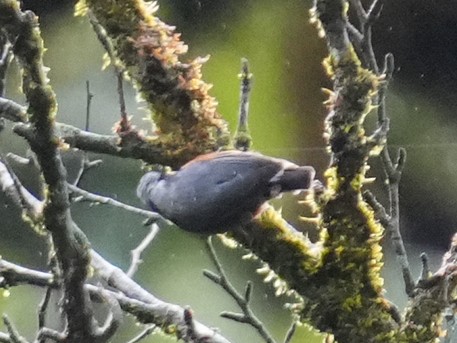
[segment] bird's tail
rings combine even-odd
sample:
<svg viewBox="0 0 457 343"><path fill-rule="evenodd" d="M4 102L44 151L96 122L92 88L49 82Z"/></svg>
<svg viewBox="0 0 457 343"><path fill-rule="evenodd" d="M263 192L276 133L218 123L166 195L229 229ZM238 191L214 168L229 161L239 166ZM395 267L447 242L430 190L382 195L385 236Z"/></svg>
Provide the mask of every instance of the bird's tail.
<svg viewBox="0 0 457 343"><path fill-rule="evenodd" d="M315 171L313 167L308 166L296 167L298 168L285 169L283 174L279 177L276 183L281 186L281 192L287 192L297 190L304 190L310 188L315 175Z"/></svg>

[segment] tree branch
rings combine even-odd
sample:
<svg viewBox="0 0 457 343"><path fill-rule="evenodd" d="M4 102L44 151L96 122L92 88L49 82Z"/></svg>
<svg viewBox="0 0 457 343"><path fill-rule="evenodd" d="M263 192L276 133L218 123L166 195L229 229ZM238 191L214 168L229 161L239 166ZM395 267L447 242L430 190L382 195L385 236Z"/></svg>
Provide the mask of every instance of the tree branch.
<svg viewBox="0 0 457 343"><path fill-rule="evenodd" d="M162 218L160 215L154 212L145 210L129 205L123 203L112 198L98 195L91 193L73 185L68 184L68 189L73 193L81 197L86 200L93 202L109 205L143 216L150 219L158 219Z"/></svg>
<svg viewBox="0 0 457 343"><path fill-rule="evenodd" d="M187 156L195 156L204 152L215 150L229 143L227 124L216 110L217 101L207 93L211 86L202 81L201 68L207 58L198 58L190 63L181 63L179 57L187 51L187 47L179 38L173 27L166 25L153 15L158 7L147 7L143 1L119 0L109 2L97 0L85 0L78 3L77 14L85 14L89 11L104 30L100 32L110 40L116 57L129 75L150 107L154 121L160 131L159 139L168 151L180 151L184 149Z"/></svg>
<svg viewBox="0 0 457 343"><path fill-rule="evenodd" d="M8 331L9 337L12 343L28 343L28 342L25 338L21 336L6 314L3 314L3 321Z"/></svg>
<svg viewBox="0 0 457 343"><path fill-rule="evenodd" d="M252 139L250 135L248 126L249 104L249 97L252 85L252 75L249 70L248 60L244 58L242 60L242 69L240 75L241 84L240 95L240 99L239 118L238 127L234 138L235 142L235 146L238 150L247 151L252 144Z"/></svg>
<svg viewBox="0 0 457 343"><path fill-rule="evenodd" d="M166 326L173 325L176 327L178 337L182 337L186 342L186 335L187 327L184 320L184 309L178 305L168 304L158 299L143 289L131 279L120 269L110 264L94 251L92 251L92 265L97 271L99 276L107 282L110 286L123 293L127 297L146 304L148 309L146 314L137 305L134 301L130 304L120 301L121 307L129 312L139 310L138 316L141 322L145 322L154 323L166 331ZM194 321L195 328L194 333L201 339L206 338L210 342L229 342L219 334L196 321ZM146 315L148 319L144 320Z"/></svg>
<svg viewBox="0 0 457 343"><path fill-rule="evenodd" d="M251 325L259 334L266 343L275 343L275 341L265 326L255 315L250 306L250 301L252 290L252 284L249 280L246 286L244 297L235 289L235 288L228 279L222 266L217 256L211 241L211 237L209 237L207 241L207 247L212 261L217 270L218 275L208 270L204 270L204 275L214 282L222 287L236 302L243 313L223 312L220 316L233 320Z"/></svg>
<svg viewBox="0 0 457 343"><path fill-rule="evenodd" d="M57 106L54 92L48 82L45 68L42 61L44 49L37 17L31 12L21 12L17 2L0 0L0 25L6 33L9 41L13 43L13 52L22 69L23 81L23 90L29 104L28 108L33 134L28 137L28 141L39 162L47 190L47 197L43 211L43 219L44 225L51 235L62 272L65 297L66 301L64 309L67 319L68 326L66 335L69 343L85 341L89 343L93 341L93 318L88 297L83 287L87 275L89 263L88 242L85 236L72 220L69 208L68 193L65 180L66 172L61 160L58 148L58 141L54 133L54 118Z"/></svg>
<svg viewBox="0 0 457 343"><path fill-rule="evenodd" d="M139 265L142 263L141 256L143 252L149 245L153 240L157 234L159 230L159 226L155 223L151 224L150 231L142 241L136 248L131 251L132 260L129 268L126 274L131 279L138 269Z"/></svg>

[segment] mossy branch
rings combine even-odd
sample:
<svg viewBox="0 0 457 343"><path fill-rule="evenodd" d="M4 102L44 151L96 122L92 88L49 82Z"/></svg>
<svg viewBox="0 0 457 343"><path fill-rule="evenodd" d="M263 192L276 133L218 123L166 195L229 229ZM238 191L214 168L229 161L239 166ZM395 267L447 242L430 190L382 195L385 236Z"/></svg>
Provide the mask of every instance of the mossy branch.
<svg viewBox="0 0 457 343"><path fill-rule="evenodd" d="M93 318L87 294L83 287L88 271L90 261L89 252L89 244L85 236L74 223L71 218L66 181L66 172L61 160L58 148L59 141L54 133L54 121L57 105L54 92L48 82L45 68L42 61L44 49L37 18L32 12L21 12L18 1L6 0L0 0L0 26L6 32L8 39L12 44L12 50L21 67L23 78L23 90L28 103L27 111L30 117L30 122L33 128L33 134L29 137L28 141L39 162L45 183L45 191L46 197L43 212L42 224L51 235L57 257L63 276L63 286L66 302L64 309L68 325L66 335L68 342L93 342Z"/></svg>
<svg viewBox="0 0 457 343"><path fill-rule="evenodd" d="M211 86L202 80L201 67L207 58L198 58L188 63L181 62L180 58L187 50L187 46L180 40L180 36L173 27L167 25L154 16L158 7L155 2L147 4L140 0L80 0L77 6L77 14L83 14L89 11L106 33L119 64L123 66L144 100L148 103L154 122L157 127L156 138L167 148L163 150L169 154L180 155L183 161L202 153L215 150L230 143L227 125L216 109L217 102L208 92Z"/></svg>

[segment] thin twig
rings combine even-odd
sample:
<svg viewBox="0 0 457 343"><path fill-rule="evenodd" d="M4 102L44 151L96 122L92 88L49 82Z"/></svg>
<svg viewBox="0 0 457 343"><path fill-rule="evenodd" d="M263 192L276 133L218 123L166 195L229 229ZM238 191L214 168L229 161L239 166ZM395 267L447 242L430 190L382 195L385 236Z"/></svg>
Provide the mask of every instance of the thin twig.
<svg viewBox="0 0 457 343"><path fill-rule="evenodd" d="M55 133L60 139L71 147L81 150L127 158L140 159L150 164L155 164L166 165L175 168L181 167L183 163L189 159L188 155L184 156L177 152L174 154L170 154L163 142L147 140L143 137L139 135L129 136L129 144L125 145L119 145L119 135L107 135L88 132L68 124L56 123ZM13 131L19 135L28 139L33 139L34 135L33 127L30 124L18 123L13 126Z"/></svg>
<svg viewBox="0 0 457 343"><path fill-rule="evenodd" d="M116 332L122 323L123 319L123 313L119 303L112 293L106 290L102 289L101 294L105 303L109 304L109 313L103 325L95 329L94 334L96 341L103 342L109 342Z"/></svg>
<svg viewBox="0 0 457 343"><path fill-rule="evenodd" d="M89 80L86 80L86 114L85 131L89 131L90 123L90 113L91 103L94 96L94 95L90 90L90 84Z"/></svg>
<svg viewBox="0 0 457 343"><path fill-rule="evenodd" d="M122 68L117 68L115 64L115 72L117 79L117 91L119 100L120 112L121 117L120 121L116 123L115 128L115 132L122 138L130 135L136 136L139 134L135 131L132 131L133 128L129 117L127 113L125 101L123 83L124 73Z"/></svg>
<svg viewBox="0 0 457 343"><path fill-rule="evenodd" d="M123 203L112 198L98 195L91 193L73 185L68 184L68 189L73 193L78 195L82 197L82 199L96 203L99 203L109 205L120 208L127 211L152 219L157 219L162 218L160 215L154 212L145 210L129 205Z"/></svg>
<svg viewBox="0 0 457 343"><path fill-rule="evenodd" d="M21 336L6 314L3 314L3 320L4 324L7 329L10 339L12 343L28 343L28 342L25 338Z"/></svg>
<svg viewBox="0 0 457 343"><path fill-rule="evenodd" d="M131 279L119 268L113 265L92 250L91 254L92 264L98 275L112 287L116 290L111 291L86 283L84 287L87 292L89 292L92 298L98 301L106 301L106 293L118 301L123 311L127 312L137 317L137 319L144 323L153 323L160 327L164 325L174 325L182 337L187 329L184 324L183 313L184 309L180 306L162 301L144 289ZM0 283L0 287L9 287L26 284L42 287L49 287L58 288L58 283L55 282L53 274L41 272L20 266L0 259L0 281L3 277L4 281ZM231 342L214 330L194 320L195 331L197 338L202 341L206 338L208 343L229 343ZM41 337L48 337L49 329L43 328Z"/></svg>
<svg viewBox="0 0 457 343"><path fill-rule="evenodd" d="M242 61L242 68L240 76L241 81L240 100L239 115L239 119L237 131L235 135L235 146L238 150L247 151L251 147L252 141L249 131L248 125L249 103L249 97L251 89L252 75L249 70L248 60L243 57Z"/></svg>
<svg viewBox="0 0 457 343"><path fill-rule="evenodd" d="M11 49L12 45L8 40L6 33L2 31L0 34L0 97L4 97L6 89L5 87L6 81L6 75L10 62L12 58Z"/></svg>
<svg viewBox="0 0 457 343"><path fill-rule="evenodd" d="M121 71L117 71L116 69L117 85L117 90L119 99L119 103L121 119L121 125L124 124L128 124L128 117L126 109L125 98L124 94L123 81L123 72ZM121 127L121 130L124 131L128 128L126 127Z"/></svg>
<svg viewBox="0 0 457 343"><path fill-rule="evenodd" d="M446 323L446 334L444 338L443 339L443 343L451 343L453 342L453 338L455 334L456 329L455 310L455 306L451 303L447 308L444 314L444 316Z"/></svg>
<svg viewBox="0 0 457 343"><path fill-rule="evenodd" d="M356 11L357 17L361 25L367 20L367 13L362 4L360 0L350 0L351 5Z"/></svg>
<svg viewBox="0 0 457 343"><path fill-rule="evenodd" d="M90 161L88 157L88 153L85 151L83 151L80 167L78 171L78 173L75 179L72 184L75 186L79 186L84 175L88 170L94 167L97 167L103 163L103 160L99 159L98 160Z"/></svg>
<svg viewBox="0 0 457 343"><path fill-rule="evenodd" d="M66 341L67 337L65 334L52 329L48 328L45 327L40 330L38 334L39 340L52 340L55 342L59 343L63 343Z"/></svg>
<svg viewBox="0 0 457 343"><path fill-rule="evenodd" d="M220 315L226 318L243 323L246 323L254 327L263 339L268 343L276 343L276 342L265 326L255 315L252 310L249 302L252 291L252 284L248 281L245 291L245 295L243 296L238 292L228 279L222 266L217 256L211 241L211 237L209 237L207 241L207 247L212 261L217 270L218 274L216 274L208 270L203 271L204 275L214 282L222 287L236 302L243 313L224 312Z"/></svg>
<svg viewBox="0 0 457 343"><path fill-rule="evenodd" d="M148 234L136 248L131 251L131 255L132 257L130 266L127 272L126 271L127 276L131 277L135 274L138 269L138 266L143 262L141 258L141 256L142 252L146 249L153 240L157 234L159 230L159 226L155 223L154 222L151 226L150 231Z"/></svg>
<svg viewBox="0 0 457 343"><path fill-rule="evenodd" d="M98 160L91 162L90 163L87 150L82 152L81 164L76 177L72 185L78 186L80 183L86 171L93 167L97 166L103 162L100 160ZM90 110L91 104L94 94L90 90L90 84L88 80L86 82L86 112L85 131L89 131L90 125Z"/></svg>
<svg viewBox="0 0 457 343"><path fill-rule="evenodd" d="M424 281L428 279L431 275L429 263L429 259L427 254L423 252L420 256L421 260L422 267L419 281Z"/></svg>
<svg viewBox="0 0 457 343"><path fill-rule="evenodd" d="M6 159L0 154L0 189L17 205L31 218L37 218L42 212L43 206L43 202L39 200L34 196L23 186Z"/></svg>
<svg viewBox="0 0 457 343"><path fill-rule="evenodd" d="M39 306L38 317L38 329L40 330L45 327L46 316L46 312L48 307L49 301L51 297L52 292L52 288L51 287L47 287L45 294ZM39 343L45 343L45 339L43 337L42 339L38 339Z"/></svg>
<svg viewBox="0 0 457 343"><path fill-rule="evenodd" d="M128 341L127 343L136 343L140 341L153 333L156 329L156 325L153 324L146 327L144 331L143 331L135 337Z"/></svg>
<svg viewBox="0 0 457 343"><path fill-rule="evenodd" d="M111 286L115 288L118 292L114 293L124 311L128 311L132 314L132 311L141 310L137 315L145 320L146 316L151 319L148 322L160 325L173 323L181 336L187 331L187 327L184 322L183 313L184 309L180 306L164 302L154 296L145 290L130 278L119 268L113 265L104 259L98 254L92 250L91 256L92 266L97 270L97 274ZM195 331L198 339L203 340L205 336L210 342L219 343L229 343L229 341L218 333L195 320L194 319ZM87 285L88 290L93 289L90 285ZM142 304L142 309L137 307Z"/></svg>
<svg viewBox="0 0 457 343"><path fill-rule="evenodd" d="M119 122L117 127L116 132L121 135L127 133L129 133L132 128L127 114L124 93L123 84L123 80L125 71L125 67L121 64L120 60L116 56L115 51L111 41L108 36L106 30L102 27L93 13L89 10L88 15L91 24L100 42L101 42L107 53L109 58L109 62L111 63L114 68L117 81L117 94L118 92L120 110L121 118Z"/></svg>
<svg viewBox="0 0 457 343"><path fill-rule="evenodd" d="M290 343L296 330L297 324L297 323L295 320L291 325L286 334L284 339L284 343Z"/></svg>
<svg viewBox="0 0 457 343"><path fill-rule="evenodd" d="M11 100L0 97L0 118L3 118L13 122L27 122L28 118L27 117L27 112L26 108Z"/></svg>
<svg viewBox="0 0 457 343"><path fill-rule="evenodd" d="M359 29L357 30L352 24L348 24L347 27L351 39L355 45L361 48L357 51L369 68L377 75L384 78L383 83L374 101L377 106L378 122L378 131L382 130L385 139L389 129L389 119L386 113L386 93L389 81L391 80L394 69L394 62L392 53L385 56L382 76L373 50L372 39L372 32L371 27L379 16L382 9L382 1L373 0L368 11L365 11L360 0L351 0L351 4L354 8L359 22ZM412 296L415 285L413 279L406 251L400 230L399 184L406 157L406 151L399 148L397 161L394 165L386 142L380 156L387 183L386 189L388 194L389 204L389 211L383 215L381 209L382 205L372 201L371 204L383 221L383 225L387 228L401 268L405 284L405 291L408 296ZM375 200L371 195L371 200Z"/></svg>

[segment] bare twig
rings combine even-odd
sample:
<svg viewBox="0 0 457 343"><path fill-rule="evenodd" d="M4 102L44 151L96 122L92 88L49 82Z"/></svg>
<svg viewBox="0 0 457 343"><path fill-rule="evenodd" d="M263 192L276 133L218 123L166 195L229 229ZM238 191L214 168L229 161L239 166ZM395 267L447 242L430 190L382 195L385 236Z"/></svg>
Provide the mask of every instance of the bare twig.
<svg viewBox="0 0 457 343"><path fill-rule="evenodd" d="M54 279L52 274L38 271L22 267L4 260L0 258L0 273L1 277L0 282L0 287L5 288L14 286L19 285L26 284L44 287L53 286L54 288L57 283Z"/></svg>
<svg viewBox="0 0 457 343"><path fill-rule="evenodd" d="M217 256L211 241L211 237L209 237L207 241L207 246L211 259L217 270L218 274L216 274L208 270L204 270L204 275L214 282L222 287L236 302L241 309L242 313L225 312L221 313L221 316L239 322L248 324L255 328L265 342L271 343L275 343L274 339L262 322L256 317L251 308L250 303L250 299L252 291L252 282L247 283L244 296L241 295L229 281L221 264Z"/></svg>
<svg viewBox="0 0 457 343"><path fill-rule="evenodd" d="M291 325L285 336L284 341L284 343L290 343L296 330L297 324L294 320Z"/></svg>
<svg viewBox="0 0 457 343"><path fill-rule="evenodd" d="M35 160L32 156L28 156L24 157L10 152L6 154L6 157L11 160L20 165L25 166L35 166L36 164L36 158ZM28 152L30 152L30 149L28 149Z"/></svg>
<svg viewBox="0 0 457 343"><path fill-rule="evenodd" d="M180 306L164 302L154 296L142 288L117 267L109 263L94 251L92 251L92 259L93 265L97 272L111 287L115 288L116 291L111 291L89 284L85 284L85 289L94 297L100 301L107 301L106 293L118 301L123 311L130 313L135 316L143 323L153 323L160 327L165 324L168 325L175 325L181 336L184 335L187 329L183 317L184 309ZM10 287L25 284L46 287L50 286L54 288L58 286L51 273L46 273L22 267L4 260L0 260L0 283L0 287ZM206 338L208 343L230 343L227 339L213 330L194 320L195 333L200 340ZM41 337L48 337L47 333L49 329L43 327ZM65 337L60 334L60 337Z"/></svg>
<svg viewBox="0 0 457 343"><path fill-rule="evenodd" d="M89 132L70 125L56 122L54 127L55 133L62 141L72 147L83 151L106 154L126 158L140 159L150 164L155 164L166 165L174 168L178 168L197 155L198 151L191 152L187 151L183 151L179 153L170 154L167 145L160 141L147 139L138 134L133 134L128 136L128 140L120 143L118 135L106 135ZM33 139L34 135L34 130L31 124L25 122L28 122L26 108L11 100L0 98L0 117L11 121L17 123L13 128L14 132L27 139Z"/></svg>
<svg viewBox="0 0 457 343"><path fill-rule="evenodd" d="M150 318L150 323L154 323L160 326L166 323L171 323L175 324L180 336L183 337L187 331L187 327L184 321L184 309L177 305L166 303L158 299L142 288L130 278L119 268L109 263L93 250L91 255L92 261L92 265L97 271L98 275L108 283L112 287L124 294L128 299L123 298L117 295L116 297L120 303L123 310L136 311L141 310L137 307L143 303L143 307L142 312L137 314L140 318ZM195 320L194 321L195 333L198 339L206 338L208 342L221 343L229 343L229 341L218 333ZM128 300L130 303L123 303ZM89 285L87 289L92 289Z"/></svg>
<svg viewBox="0 0 457 343"><path fill-rule="evenodd" d="M357 14L357 18L361 24L365 23L367 19L367 13L362 4L361 0L350 0L351 6L355 9Z"/></svg>
<svg viewBox="0 0 457 343"><path fill-rule="evenodd" d="M135 337L128 341L127 343L136 343L140 341L150 335L155 331L157 327L153 324L148 326L139 334Z"/></svg>
<svg viewBox="0 0 457 343"><path fill-rule="evenodd" d="M456 328L455 311L455 306L454 304L450 304L445 311L444 316L446 323L446 334L444 338L443 339L443 343L451 343L453 342L453 338L455 335Z"/></svg>
<svg viewBox="0 0 457 343"><path fill-rule="evenodd" d="M27 120L27 113L26 108L22 106L11 100L0 97L0 118L4 118L11 121L16 122L26 122Z"/></svg>
<svg viewBox="0 0 457 343"><path fill-rule="evenodd" d="M413 296L414 283L406 251L400 231L399 194L399 184L406 157L406 151L401 148L398 152L397 162L394 164L388 149L388 145L384 143L384 148L380 155L384 171L387 181L387 190L389 201L389 211L386 215L382 215L384 221L383 223L387 228L401 268L405 284L405 291L408 296ZM373 0L368 11L365 11L360 0L351 0L351 5L354 7L359 24L358 31L352 24L348 23L347 27L351 39L358 50L358 54L363 60L365 65L369 67L375 74L381 77L381 73L373 50L372 39L372 32L371 27L379 16L382 9L382 1ZM378 115L378 131L382 129L384 138L386 138L389 129L388 124L389 119L386 113L386 106L385 102L387 87L393 73L394 67L394 60L392 54L386 54L382 74L384 80L375 99ZM376 206L375 210L380 214L380 204L371 204Z"/></svg>
<svg viewBox="0 0 457 343"><path fill-rule="evenodd" d="M48 328L45 327L40 330L38 334L38 339L41 340L51 340L58 343L62 343L66 342L67 338L67 334L66 336L65 334L52 329Z"/></svg>
<svg viewBox="0 0 457 343"><path fill-rule="evenodd" d="M118 124L117 133L120 135L127 133L132 129L126 109L125 99L124 94L123 81L124 75L122 71L123 70L116 70L117 84L117 89L119 101L120 111L121 118Z"/></svg>
<svg viewBox="0 0 457 343"><path fill-rule="evenodd" d="M45 327L46 316L46 312L48 307L49 301L51 297L52 291L52 287L47 287L45 294L39 306L38 315L38 327L39 331ZM45 343L45 339L38 339L38 343Z"/></svg>
<svg viewBox="0 0 457 343"><path fill-rule="evenodd" d="M136 248L131 251L131 254L132 258L130 266L126 274L128 277L132 277L138 269L138 267L142 262L141 255L142 253L149 245L152 242L159 230L159 226L155 223L154 222L151 226L150 231L148 234Z"/></svg>
<svg viewBox="0 0 457 343"><path fill-rule="evenodd" d="M121 136L130 133L132 128L126 109L125 99L124 94L123 81L126 70L120 61L116 56L112 43L105 30L91 11L89 11L88 16L91 24L99 40L105 49L108 56L110 62L114 68L115 73L117 81L117 90L119 102L121 119L116 126L116 133Z"/></svg>
<svg viewBox="0 0 457 343"><path fill-rule="evenodd" d="M10 62L12 57L12 55L10 52L12 45L8 40L7 36L4 32L0 32L0 97L4 97L5 93L6 73Z"/></svg>
<svg viewBox="0 0 457 343"><path fill-rule="evenodd" d="M85 131L70 125L60 123L56 123L55 132L60 139L71 147L86 151L105 154L127 158L140 159L148 163L153 164L167 165L176 168L185 163L189 158L189 156L180 154L169 154L169 151L163 143L147 140L138 135L130 135L128 144L120 144L118 135L104 135ZM33 138L34 133L32 125L19 123L13 127L13 131L19 135L26 138Z"/></svg>
<svg viewBox="0 0 457 343"><path fill-rule="evenodd" d="M24 211L24 214L32 218L37 218L41 215L43 207L43 202L39 200L34 196L24 187L22 185L20 181L6 160L0 155L0 188L9 198L14 203Z"/></svg>
<svg viewBox="0 0 457 343"><path fill-rule="evenodd" d="M247 59L243 58L241 62L242 62L242 68L240 76L241 82L240 98L239 117L238 127L235 136L235 146L238 150L247 151L251 147L252 141L249 131L248 125L249 103L249 97L251 89L252 75L249 70L249 67Z"/></svg>
<svg viewBox="0 0 457 343"><path fill-rule="evenodd" d="M119 303L112 293L102 289L101 294L105 303L109 304L109 313L107 317L103 326L96 328L94 335L97 341L104 342L108 342L114 335L120 326L123 320L123 315L122 310Z"/></svg>
<svg viewBox="0 0 457 343"><path fill-rule="evenodd" d="M76 177L74 181L73 180L73 185L78 186L80 183L86 171L92 168L97 166L102 163L103 160L89 161L87 150L82 152L81 164ZM94 94L90 90L90 84L88 80L86 82L86 112L85 131L89 131L90 123L90 110L91 104Z"/></svg>
<svg viewBox="0 0 457 343"><path fill-rule="evenodd" d="M158 219L162 217L154 212L145 210L129 205L123 203L112 198L98 195L91 193L73 185L68 184L68 188L71 192L80 196L84 199L92 202L104 204L114 206L133 213L152 219Z"/></svg>
<svg viewBox="0 0 457 343"><path fill-rule="evenodd" d="M420 257L421 259L422 267L419 281L418 282L426 280L429 278L430 278L431 274L430 270L429 261L428 255L425 253L421 253Z"/></svg>
<svg viewBox="0 0 457 343"><path fill-rule="evenodd" d="M103 160L100 159L92 161L89 160L88 156L86 151L83 151L80 168L79 167L78 173L74 181L73 181L72 185L77 186L79 186L84 175L88 170L94 167L97 167L103 163Z"/></svg>
<svg viewBox="0 0 457 343"><path fill-rule="evenodd" d="M28 343L28 342L25 338L21 336L10 320L6 314L3 314L3 320L4 324L7 329L10 339L12 343Z"/></svg>
<svg viewBox="0 0 457 343"><path fill-rule="evenodd" d="M85 131L89 131L90 123L90 111L92 100L94 96L94 95L90 90L90 83L88 79L86 82L86 116L85 127Z"/></svg>

